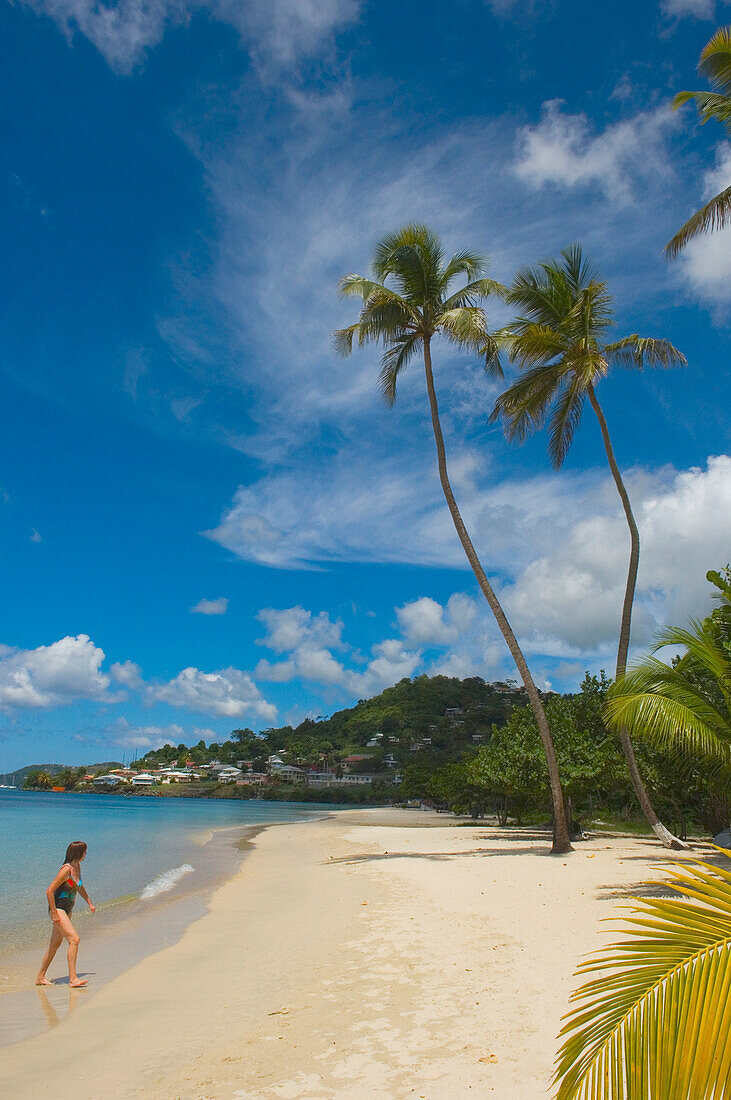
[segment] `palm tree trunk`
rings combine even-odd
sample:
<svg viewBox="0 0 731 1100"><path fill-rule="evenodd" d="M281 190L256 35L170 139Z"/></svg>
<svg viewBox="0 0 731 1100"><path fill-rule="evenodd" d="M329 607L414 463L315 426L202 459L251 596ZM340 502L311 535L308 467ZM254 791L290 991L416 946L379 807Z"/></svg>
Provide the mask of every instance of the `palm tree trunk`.
<svg viewBox="0 0 731 1100"><path fill-rule="evenodd" d="M630 500L615 458L606 421L593 388L589 385L588 396L599 423L609 464L615 484L621 500L630 533L631 546L628 573L623 604L618 646L616 670L616 679L623 677L626 671L631 631L631 619L639 564L640 548L639 532L631 507ZM623 726L619 734L633 788L645 816L659 840L666 848L680 849L687 847L659 821L640 774L628 730Z"/></svg>
<svg viewBox="0 0 731 1100"><path fill-rule="evenodd" d="M562 854L572 850L557 762L551 734L543 704L517 640L500 604L488 580L463 521L454 497L448 475L444 444L433 377L429 339L424 338L424 359L433 430L436 444L440 482L460 541L480 587L490 607L522 678L544 747L548 768L554 819L552 853Z"/></svg>

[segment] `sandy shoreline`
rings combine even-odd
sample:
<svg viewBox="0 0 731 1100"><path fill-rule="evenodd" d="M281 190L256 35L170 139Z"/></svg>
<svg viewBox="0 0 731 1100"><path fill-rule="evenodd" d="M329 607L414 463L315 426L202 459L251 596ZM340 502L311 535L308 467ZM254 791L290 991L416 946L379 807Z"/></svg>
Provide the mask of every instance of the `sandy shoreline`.
<svg viewBox="0 0 731 1100"><path fill-rule="evenodd" d="M369 810L345 811L324 820L282 825L262 831L237 874L215 892L207 911L173 945L142 960L89 998L78 997L75 1011L52 1030L3 1050L3 1095L15 1100L45 1097L50 1080L61 1080L75 1096L89 1099L145 1097L168 1100L256 1100L271 1097L420 1097L438 1100L472 1095L531 1100L546 1094L555 1050L555 1038L579 957L600 945L599 920L621 914L616 903L649 879L659 879L668 857L652 840L595 838L581 844L569 858L549 857L545 835L494 829L416 812ZM699 845L690 855L705 855L710 849Z"/></svg>

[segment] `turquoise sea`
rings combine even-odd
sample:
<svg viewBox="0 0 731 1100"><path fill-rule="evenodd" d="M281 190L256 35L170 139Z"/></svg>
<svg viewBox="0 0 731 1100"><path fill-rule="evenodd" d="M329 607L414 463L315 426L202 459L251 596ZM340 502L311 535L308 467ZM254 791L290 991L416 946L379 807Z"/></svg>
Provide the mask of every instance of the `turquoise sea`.
<svg viewBox="0 0 731 1100"><path fill-rule="evenodd" d="M186 884L192 886L197 875L208 877L210 857L201 842L215 830L295 821L314 816L312 806L256 801L228 801L33 792L0 789L0 881L0 942L7 933L47 917L46 888L61 866L68 842L83 839L88 845L88 854L82 866L83 880L94 903L101 908L119 898L152 900ZM77 908L87 908L80 898Z"/></svg>

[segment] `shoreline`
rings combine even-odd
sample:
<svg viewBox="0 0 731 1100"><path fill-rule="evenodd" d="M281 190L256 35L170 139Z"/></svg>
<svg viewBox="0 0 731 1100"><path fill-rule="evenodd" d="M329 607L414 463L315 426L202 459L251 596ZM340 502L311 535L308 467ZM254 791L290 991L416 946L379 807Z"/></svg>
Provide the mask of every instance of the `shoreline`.
<svg viewBox="0 0 731 1100"><path fill-rule="evenodd" d="M616 904L659 878L667 862L708 855L708 846L696 844L690 853L669 853L645 838L596 836L584 842L568 857L550 857L548 835L527 829L505 831L479 823L464 825L434 813L366 808L262 830L235 875L214 891L206 911L171 946L146 957L84 1001L56 1028L3 1050L5 1094L21 1100L43 1096L49 1075L61 1075L78 1097L97 1100L101 1079L108 1100L153 1097L159 1100L260 1100L278 1097L396 1098L416 1096L445 1100L470 1094L513 1100L536 1100L548 1087L561 1013L565 1012L577 960L611 935L599 921L622 916Z"/></svg>
<svg viewBox="0 0 731 1100"><path fill-rule="evenodd" d="M82 937L79 964L80 976L89 978L91 984L82 990L69 990L66 969L66 945L61 946L50 970L52 987L35 987L35 973L49 936L47 920L19 927L19 940L0 952L0 971L3 981L0 991L0 1051L58 1025L80 1004L91 999L106 985L150 955L177 943L188 927L203 916L214 893L239 872L259 833L279 823L214 826L191 838L202 858L196 860L195 849L190 852L197 865L193 874L180 878L171 888L151 896L144 893L111 899L92 916L83 905L75 915L75 923Z"/></svg>

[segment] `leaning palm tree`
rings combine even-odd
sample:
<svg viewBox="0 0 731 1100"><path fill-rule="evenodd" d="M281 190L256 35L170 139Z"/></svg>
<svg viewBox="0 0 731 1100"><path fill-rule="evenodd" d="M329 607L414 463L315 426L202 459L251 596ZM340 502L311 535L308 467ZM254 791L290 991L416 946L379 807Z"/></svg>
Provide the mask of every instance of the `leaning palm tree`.
<svg viewBox="0 0 731 1100"><path fill-rule="evenodd" d="M578 1003L561 1032L564 1043L558 1055L554 1084L559 1084L555 1100L720 1100L731 1095L731 872L709 864L698 863L687 866L674 865L666 885L682 897L645 899L635 904L637 915L630 920L635 936L607 948L601 955L580 964L578 974L604 974L589 981L570 997Z"/></svg>
<svg viewBox="0 0 731 1100"><path fill-rule="evenodd" d="M639 533L625 485L616 461L606 420L594 389L613 366L642 367L685 364L684 356L666 340L641 337L634 334L615 341L605 342L613 326L612 299L593 266L585 260L577 243L562 252L560 261L550 260L516 274L507 301L525 311L498 335L523 369L520 377L498 398L490 420L502 419L508 440L522 441L548 420L548 453L555 469L563 466L587 398L598 420L608 461L630 531L630 555L618 642L616 678L624 676L630 642L631 620L640 554ZM663 845L676 848L684 846L659 821L641 778L628 732L622 727L620 737L632 783L645 816Z"/></svg>
<svg viewBox="0 0 731 1100"><path fill-rule="evenodd" d="M704 765L710 781L728 788L731 783L731 640L727 623L731 612L731 585L718 574L709 573L709 579L718 580L725 606L701 622L692 620L687 629L669 628L661 633L650 655L637 665L610 689L605 706L605 716L608 724L616 728L628 728L645 739ZM680 659L668 664L653 655L666 646L686 650Z"/></svg>
<svg viewBox="0 0 731 1100"><path fill-rule="evenodd" d="M500 372L499 361L480 302L493 293L502 293L504 288L484 276L485 264L483 258L469 251L459 252L447 261L438 237L423 225L412 224L383 239L376 247L371 278L349 273L339 281L339 294L363 300L358 322L333 334L336 348L343 355L351 354L354 340L360 345L375 342L385 345L379 384L387 404L394 405L398 377L417 353L422 353L441 485L458 536L479 585L493 613L522 678L545 749L554 813L553 853L563 853L571 850L566 814L554 748L542 701L518 642L479 559L458 508L449 479L432 366L432 342L438 335L460 349L482 355L487 347L492 371ZM467 279L466 285L452 291L451 284L461 276Z"/></svg>
<svg viewBox="0 0 731 1100"><path fill-rule="evenodd" d="M673 103L675 110L691 100L695 100L702 124L713 118L723 124L731 136L731 26L718 29L701 53L698 68L699 73L710 81L712 91L684 91L675 96ZM727 187L709 201L686 222L665 247L665 251L670 258L676 256L690 240L700 234L719 229L731 223L731 187Z"/></svg>

